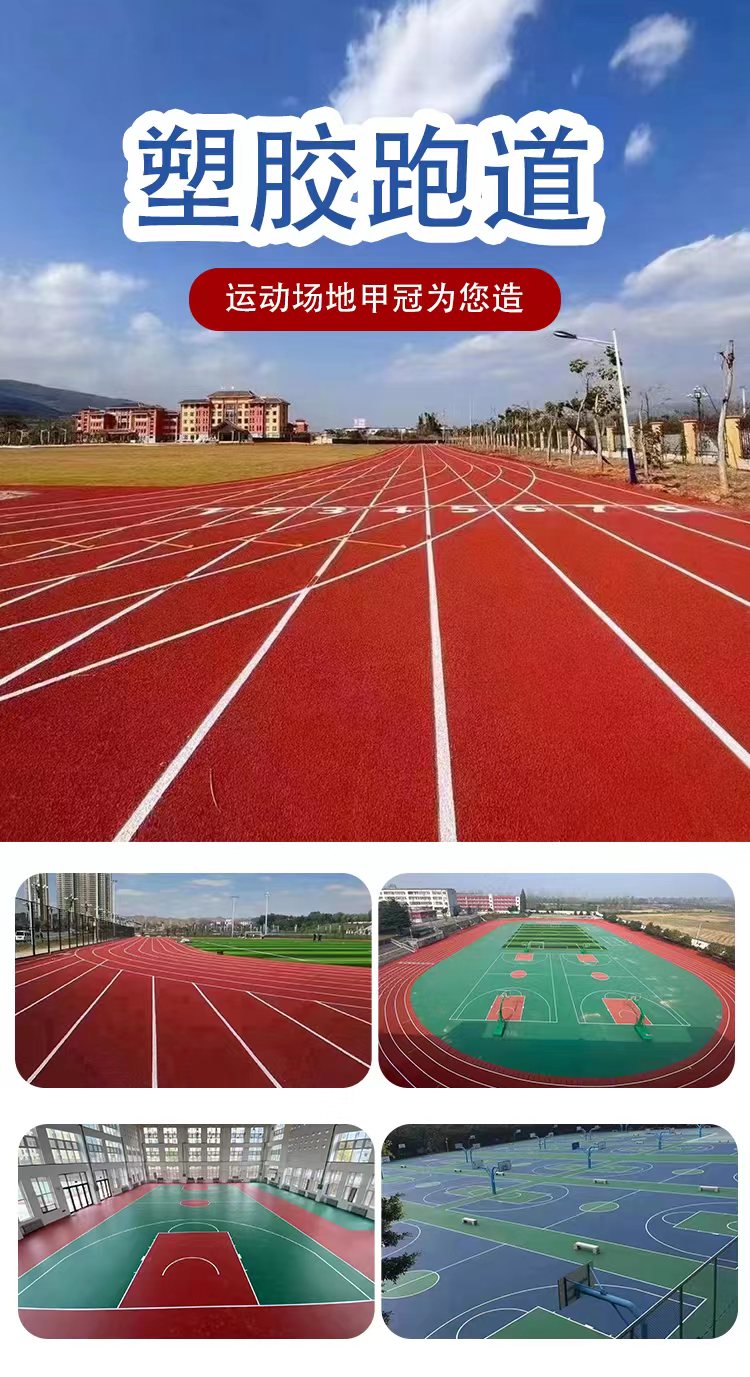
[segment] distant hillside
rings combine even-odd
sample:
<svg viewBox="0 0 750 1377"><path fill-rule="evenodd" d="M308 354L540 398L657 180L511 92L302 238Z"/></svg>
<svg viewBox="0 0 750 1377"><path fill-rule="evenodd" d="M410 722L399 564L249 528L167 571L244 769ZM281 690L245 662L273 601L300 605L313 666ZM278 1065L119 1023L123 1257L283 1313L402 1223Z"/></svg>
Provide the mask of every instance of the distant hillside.
<svg viewBox="0 0 750 1377"><path fill-rule="evenodd" d="M130 404L130 399L109 397L61 388L49 387L8 379L0 379L0 415L10 415L51 420L69 416L86 407L101 408Z"/></svg>

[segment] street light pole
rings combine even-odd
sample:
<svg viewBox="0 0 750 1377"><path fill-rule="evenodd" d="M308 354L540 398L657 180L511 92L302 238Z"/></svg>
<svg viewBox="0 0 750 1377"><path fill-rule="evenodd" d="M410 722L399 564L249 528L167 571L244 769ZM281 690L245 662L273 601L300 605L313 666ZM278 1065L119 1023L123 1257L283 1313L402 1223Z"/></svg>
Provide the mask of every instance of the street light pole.
<svg viewBox="0 0 750 1377"><path fill-rule="evenodd" d="M236 903L238 896L230 896L232 900L231 923L231 930L230 934L233 939L234 936L234 929L235 917Z"/></svg>
<svg viewBox="0 0 750 1377"><path fill-rule="evenodd" d="M268 934L269 899L269 891L265 891L265 910L264 931L264 935L267 936Z"/></svg>
<svg viewBox="0 0 750 1377"><path fill-rule="evenodd" d="M626 450L628 462L629 480L631 484L637 484L638 481L633 450L631 440L629 421L624 387L619 349L615 330L612 329L612 339L619 389Z"/></svg>
<svg viewBox="0 0 750 1377"><path fill-rule="evenodd" d="M617 376L620 400L624 436L628 465L629 483L637 484L638 480L634 454L631 441L631 437L623 378L620 353L615 330L612 329L612 342L590 337L580 336L572 332L561 330L552 332L556 338L571 340L579 340L596 344L613 350Z"/></svg>

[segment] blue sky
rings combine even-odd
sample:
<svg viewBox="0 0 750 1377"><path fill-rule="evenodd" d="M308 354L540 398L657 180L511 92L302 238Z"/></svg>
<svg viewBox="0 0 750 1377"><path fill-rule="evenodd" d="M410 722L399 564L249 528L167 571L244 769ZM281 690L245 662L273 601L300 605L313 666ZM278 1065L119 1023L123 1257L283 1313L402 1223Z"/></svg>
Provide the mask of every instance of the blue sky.
<svg viewBox="0 0 750 1377"><path fill-rule="evenodd" d="M237 895L236 918L256 917L265 912L265 891L269 890L269 911L294 915L312 911L331 912L366 913L371 910L368 890L360 881L346 874L141 874L115 873L117 912L124 916L135 914L164 917L231 917L233 895Z"/></svg>
<svg viewBox="0 0 750 1377"><path fill-rule="evenodd" d="M537 894L566 894L579 897L631 896L653 898L709 898L733 901L733 894L726 882L714 875L698 874L560 873L556 874L498 873L400 874L389 882L401 886L424 885L447 886L466 892L518 893L522 887Z"/></svg>
<svg viewBox="0 0 750 1377"><path fill-rule="evenodd" d="M570 394L569 348L548 337L423 335L213 336L193 325L186 303L190 281L206 267L241 265L540 265L557 276L563 290L563 325L594 335L617 326L633 391L649 386L658 400L678 402L698 383L718 392L717 349L735 334L740 383L750 376L750 189L746 169L750 113L746 71L750 18L747 0L678 0L668 9L653 0L422 0L380 1L381 22L347 0L203 0L69 0L64 9L52 0L13 0L4 21L2 153L6 194L0 218L0 376L147 397L167 404L223 384L281 393L315 424L347 424L358 414L373 422L409 423L426 406L454 421L508 405ZM249 114L300 112L335 97L342 109L408 114L411 99L474 121L501 111L517 117L534 108L572 107L603 130L605 147L595 190L607 216L602 240L595 246L568 248L417 245L401 235L380 245L345 248L323 241L305 250L212 244L133 244L122 234L123 131L149 107ZM624 161L629 139L637 160Z"/></svg>

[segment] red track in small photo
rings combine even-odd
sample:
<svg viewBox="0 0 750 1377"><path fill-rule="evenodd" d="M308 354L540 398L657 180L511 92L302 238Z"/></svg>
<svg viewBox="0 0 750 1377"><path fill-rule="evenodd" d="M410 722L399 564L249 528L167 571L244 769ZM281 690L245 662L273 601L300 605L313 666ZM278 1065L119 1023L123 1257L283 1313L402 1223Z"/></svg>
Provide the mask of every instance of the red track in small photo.
<svg viewBox="0 0 750 1377"><path fill-rule="evenodd" d="M750 809L747 612L750 605L750 515L696 502L676 503L654 491L532 467L520 460L440 445L412 445L324 469L199 488L34 490L2 504L1 525L0 719L6 758L0 825L7 840L745 840Z"/></svg>
<svg viewBox="0 0 750 1377"><path fill-rule="evenodd" d="M136 937L16 962L16 1065L22 1077L37 1086L178 1087L344 1087L357 1083L367 1073L371 1054L370 970L228 955L194 949L167 938Z"/></svg>
<svg viewBox="0 0 750 1377"><path fill-rule="evenodd" d="M657 1071L620 1078L596 1079L585 1075L585 1064L571 1065L570 1075L566 1079L505 1069L466 1054L434 1034L416 1017L410 994L419 976L495 929L518 923L518 917L493 920L435 943L383 966L379 973L379 1046L381 1071L392 1084L408 1088L518 1088L562 1085L569 1086L649 1086L657 1090L668 1087L708 1087L722 1083L733 1069L735 1037L735 987L734 970L702 953L600 920L596 928L654 954L700 978L715 993L722 1007L721 1023L695 1058L678 1061ZM512 1020L522 1012L516 1008L506 1015ZM635 1022L631 1012L624 1021L631 1025Z"/></svg>

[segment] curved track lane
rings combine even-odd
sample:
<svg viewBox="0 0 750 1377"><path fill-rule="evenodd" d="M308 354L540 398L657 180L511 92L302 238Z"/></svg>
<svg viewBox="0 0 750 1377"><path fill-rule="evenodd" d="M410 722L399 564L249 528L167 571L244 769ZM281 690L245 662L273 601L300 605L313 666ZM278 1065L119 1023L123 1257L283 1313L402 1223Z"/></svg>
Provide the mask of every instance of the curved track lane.
<svg viewBox="0 0 750 1377"><path fill-rule="evenodd" d="M230 956L188 948L170 939L141 937L18 961L16 973L16 1063L21 1076L39 1086L347 1086L361 1079L370 1063L370 971L362 969Z"/></svg>

